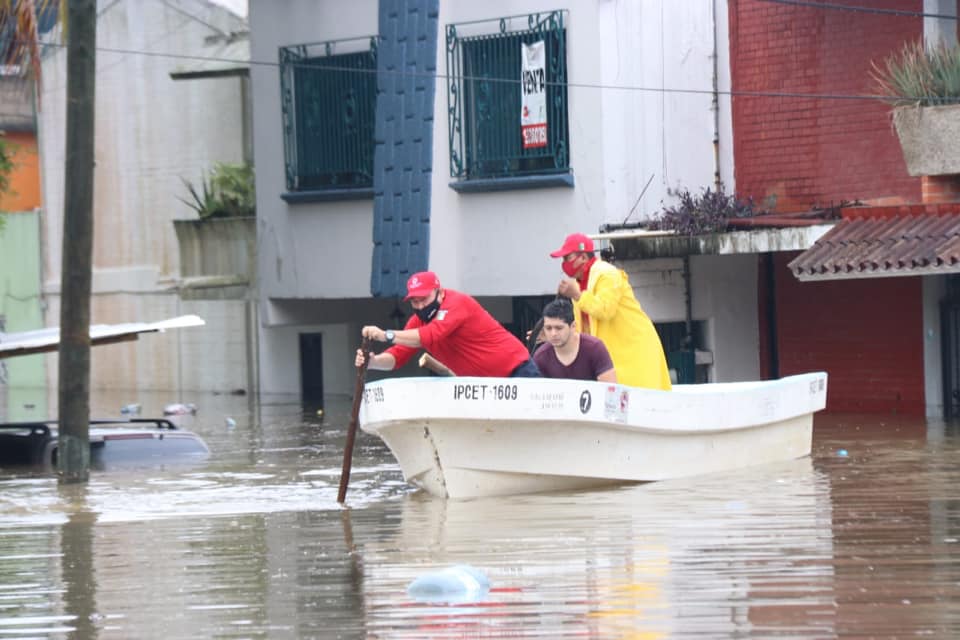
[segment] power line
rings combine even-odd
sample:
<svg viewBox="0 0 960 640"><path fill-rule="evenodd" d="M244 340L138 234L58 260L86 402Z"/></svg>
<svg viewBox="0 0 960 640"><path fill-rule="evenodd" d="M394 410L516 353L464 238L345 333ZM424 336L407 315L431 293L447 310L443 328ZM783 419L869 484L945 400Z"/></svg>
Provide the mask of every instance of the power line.
<svg viewBox="0 0 960 640"><path fill-rule="evenodd" d="M958 16L949 14L938 14L892 9L875 8L852 5L847 5L824 2L815 2L808 0L758 0L762 2L792 6L837 10L872 14L883 15L892 15L908 17L919 17L958 20Z"/></svg>
<svg viewBox="0 0 960 640"><path fill-rule="evenodd" d="M628 91L655 93L699 95L720 95L734 97L756 97L839 100L882 101L903 98L896 96L861 94L811 93L796 91L756 91L659 87L581 82L572 82L560 83L547 81L546 86L565 86L569 88ZM97 52L127 55L137 55L184 60L208 62L217 62L242 66L319 68L308 63L285 63L250 60L242 60L195 55L146 51L120 48L98 47ZM321 68L326 71L341 71L362 74L385 74L448 81L455 80L460 81L520 84L521 80L512 78L497 78L399 70L391 71L325 65ZM61 44L49 44L46 46L65 47ZM918 96L915 100L921 100L925 96Z"/></svg>

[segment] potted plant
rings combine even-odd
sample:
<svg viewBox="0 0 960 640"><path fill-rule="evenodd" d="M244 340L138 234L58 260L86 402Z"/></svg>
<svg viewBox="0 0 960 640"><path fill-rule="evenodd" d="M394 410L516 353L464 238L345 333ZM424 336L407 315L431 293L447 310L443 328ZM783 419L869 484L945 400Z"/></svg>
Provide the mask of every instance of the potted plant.
<svg viewBox="0 0 960 640"><path fill-rule="evenodd" d="M698 195L686 188L668 189L668 194L678 199L677 204L665 206L658 216L647 223L647 229L673 231L678 234L690 236L727 231L728 221L733 218L752 217L765 211L756 207L752 199L741 200L725 192L724 187L721 183L716 190L706 186Z"/></svg>
<svg viewBox="0 0 960 640"><path fill-rule="evenodd" d="M202 220L225 217L246 217L255 215L255 196L253 167L248 163L240 164L217 163L209 177L203 176L199 189L187 180L183 179L192 200L180 198L183 202L196 211Z"/></svg>
<svg viewBox="0 0 960 640"><path fill-rule="evenodd" d="M885 59L882 65L873 64L873 76L882 92L882 98L894 106L893 120L910 176L960 174L960 146L956 142L960 137L960 48L941 45L928 49L920 42L906 44L898 53Z"/></svg>
<svg viewBox="0 0 960 640"><path fill-rule="evenodd" d="M200 277L205 286L222 286L252 282L255 270L256 241L254 174L252 165L217 163L209 175L204 175L197 185L183 179L189 198L178 198L196 212L200 219L174 221L180 252L180 268L182 276L196 280Z"/></svg>

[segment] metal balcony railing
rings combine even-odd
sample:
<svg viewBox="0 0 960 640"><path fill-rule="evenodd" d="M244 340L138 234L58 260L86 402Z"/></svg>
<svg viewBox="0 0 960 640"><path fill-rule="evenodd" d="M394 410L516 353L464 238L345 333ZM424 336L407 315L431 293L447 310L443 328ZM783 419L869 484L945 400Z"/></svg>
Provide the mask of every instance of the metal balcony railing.
<svg viewBox="0 0 960 640"><path fill-rule="evenodd" d="M279 51L281 96L284 139L286 186L289 191L300 191L370 187L373 181L374 128L376 104L377 37L367 37L282 47Z"/></svg>
<svg viewBox="0 0 960 640"><path fill-rule="evenodd" d="M451 178L463 180L568 172L569 168L569 148L565 11L560 11L502 18L486 21L450 24L446 28L448 122ZM531 44L542 40L545 44L547 142L545 146L524 149L521 132L521 44Z"/></svg>

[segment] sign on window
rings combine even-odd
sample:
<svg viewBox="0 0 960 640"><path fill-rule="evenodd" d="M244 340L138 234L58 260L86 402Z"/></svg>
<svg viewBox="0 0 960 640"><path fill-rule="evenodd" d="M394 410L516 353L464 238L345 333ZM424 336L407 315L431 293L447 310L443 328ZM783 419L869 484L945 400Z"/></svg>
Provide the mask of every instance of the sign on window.
<svg viewBox="0 0 960 640"><path fill-rule="evenodd" d="M547 124L545 70L545 42L541 40L531 44L521 44L521 75L522 102L521 109L521 130L524 149L543 147L547 146Z"/></svg>

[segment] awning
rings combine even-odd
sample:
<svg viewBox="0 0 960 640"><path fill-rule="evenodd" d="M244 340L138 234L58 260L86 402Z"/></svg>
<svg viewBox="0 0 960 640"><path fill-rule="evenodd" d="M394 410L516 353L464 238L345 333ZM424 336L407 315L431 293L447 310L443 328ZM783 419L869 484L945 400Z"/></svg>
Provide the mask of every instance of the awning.
<svg viewBox="0 0 960 640"><path fill-rule="evenodd" d="M664 231L635 230L631 231L617 231L590 235L604 248L608 243L614 247L617 259L646 259L683 257L695 255L731 255L803 250L812 247L815 241L829 231L834 223L818 224L777 228L763 228L690 236Z"/></svg>
<svg viewBox="0 0 960 640"><path fill-rule="evenodd" d="M912 276L935 274L960 273L960 216L930 214L881 218L854 218L842 220L788 265L798 280L854 279L876 277Z"/></svg>

